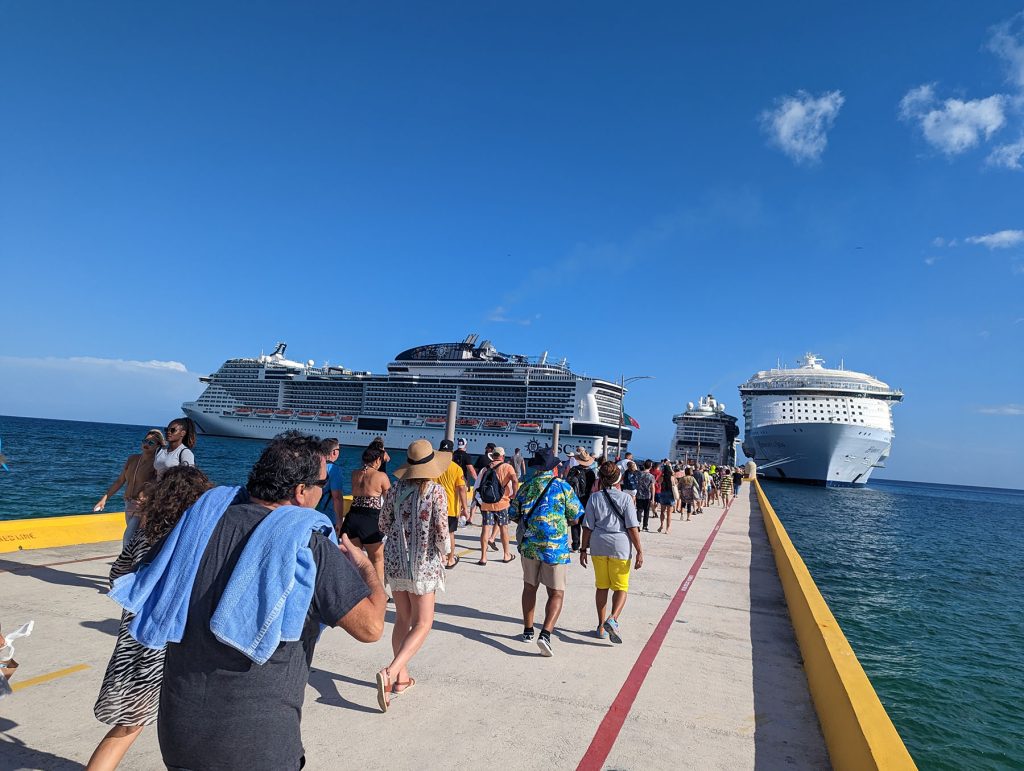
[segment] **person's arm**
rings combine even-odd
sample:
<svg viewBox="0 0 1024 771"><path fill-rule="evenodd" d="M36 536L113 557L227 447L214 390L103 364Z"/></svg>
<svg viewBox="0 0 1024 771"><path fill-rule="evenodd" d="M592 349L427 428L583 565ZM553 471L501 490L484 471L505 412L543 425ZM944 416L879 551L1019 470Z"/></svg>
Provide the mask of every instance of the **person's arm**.
<svg viewBox="0 0 1024 771"><path fill-rule="evenodd" d="M628 528L627 533L628 537L632 544L635 554L635 569L640 569L643 564L643 553L639 535L639 527Z"/></svg>
<svg viewBox="0 0 1024 771"><path fill-rule="evenodd" d="M131 458L125 461L124 467L115 481L93 507L93 512L103 511L110 496L115 494L127 481L128 469ZM141 462L140 458L137 462Z"/></svg>
<svg viewBox="0 0 1024 771"><path fill-rule="evenodd" d="M456 493L461 509L461 514L468 519L470 510L468 494L468 489L464 483L456 486Z"/></svg>
<svg viewBox="0 0 1024 771"><path fill-rule="evenodd" d="M510 482L511 486L512 486L510 498L516 496L520 485L518 476L513 468L513 476Z"/></svg>
<svg viewBox="0 0 1024 771"><path fill-rule="evenodd" d="M340 627L359 642L376 642L382 637L384 629L384 618L387 606L387 597L373 565L363 551L353 546L347 535L343 535L338 547L341 552L356 569L370 591L370 595L361 600L336 622L335 626Z"/></svg>
<svg viewBox="0 0 1024 771"><path fill-rule="evenodd" d="M595 518L596 518L596 496L592 496L588 502L581 521L582 529L582 538L579 552L580 558L580 565L586 568L588 561L588 551Z"/></svg>
<svg viewBox="0 0 1024 771"><path fill-rule="evenodd" d="M335 516L336 527L340 529L343 523L345 514L344 511L344 494L342 490L336 489L331 490L332 505Z"/></svg>

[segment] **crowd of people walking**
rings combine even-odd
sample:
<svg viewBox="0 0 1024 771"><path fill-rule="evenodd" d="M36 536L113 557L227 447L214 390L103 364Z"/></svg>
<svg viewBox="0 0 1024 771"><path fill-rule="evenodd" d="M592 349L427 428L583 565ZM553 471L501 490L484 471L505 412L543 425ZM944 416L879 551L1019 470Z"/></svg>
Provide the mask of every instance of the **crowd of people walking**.
<svg viewBox="0 0 1024 771"><path fill-rule="evenodd" d="M90 760L89 769L115 769L144 726L156 723L163 760L169 768L256 768L300 768L303 761L299 716L316 644L323 626L337 626L359 642L374 642L383 636L387 603L394 603L390 661L376 673L377 705L382 712L417 683L410 667L433 627L436 591L444 590L449 572L460 564L454 533L480 520L478 567L487 567L491 553L504 564L521 561L523 642L536 644L542 657L554 656L553 636L565 598L568 570L574 559L594 574L595 637L621 644L631 573L644 567L643 538L654 515L659 533L670 534L673 520L687 521L715 502L728 505L743 476L735 469L667 461L595 458L582 447L566 458L545 446L528 459L492 444L473 462L462 439L435 448L424 438L409 445L404 465L386 473L389 457L381 439L371 443L344 485L337 441L288 432L272 440L255 463L244 486L214 486L196 466L194 428L188 419L177 419L163 432L153 429L96 506L98 512L121 487L132 504L123 550L111 569L111 597L123 607L118 636L95 707L96 718L111 726ZM535 619L538 591L546 590L539 631Z"/></svg>

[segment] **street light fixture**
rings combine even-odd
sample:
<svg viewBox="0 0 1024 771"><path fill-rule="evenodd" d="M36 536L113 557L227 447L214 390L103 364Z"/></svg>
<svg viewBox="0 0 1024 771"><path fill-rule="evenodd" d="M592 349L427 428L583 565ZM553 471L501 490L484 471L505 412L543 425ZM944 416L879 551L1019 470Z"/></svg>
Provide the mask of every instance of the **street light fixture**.
<svg viewBox="0 0 1024 771"><path fill-rule="evenodd" d="M644 379L657 379L653 376L646 376L648 375L625 377L620 374L620 406L618 423L617 452L620 457L622 456L621 440L624 414L624 388L625 384Z"/></svg>

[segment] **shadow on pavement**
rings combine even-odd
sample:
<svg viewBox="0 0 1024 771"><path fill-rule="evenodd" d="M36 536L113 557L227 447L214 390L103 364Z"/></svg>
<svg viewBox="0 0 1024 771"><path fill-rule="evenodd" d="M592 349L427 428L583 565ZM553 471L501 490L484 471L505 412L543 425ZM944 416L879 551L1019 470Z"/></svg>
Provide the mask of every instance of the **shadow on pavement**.
<svg viewBox="0 0 1024 771"><path fill-rule="evenodd" d="M44 566L36 566L23 564L8 560L0 559L0 572L31 577L52 584L67 586L74 586L91 589L104 593L109 589L109 582L106 576L99 576L59 570Z"/></svg>
<svg viewBox="0 0 1024 771"><path fill-rule="evenodd" d="M80 626L88 629L92 629L100 632L114 636L118 634L120 623L120 619L102 619L104 620L86 621L80 622Z"/></svg>
<svg viewBox="0 0 1024 771"><path fill-rule="evenodd" d="M376 713L380 710L347 700L341 694L336 683L341 682L354 685L375 688L374 684L346 676L337 674L320 669L311 669L308 684L321 694L315 701L326 705L340 707L354 711L369 713Z"/></svg>
<svg viewBox="0 0 1024 771"><path fill-rule="evenodd" d="M17 723L5 718L0 718L0 768L12 771L19 771L23 769L45 769L49 771L66 771L85 768L82 764L44 751L35 749L26 745L20 739L7 735L10 730L17 727Z"/></svg>
<svg viewBox="0 0 1024 771"><path fill-rule="evenodd" d="M751 541L751 561L749 573L750 607L750 625L754 706L755 770L772 771L781 768L827 768L827 754L824 767L819 753L815 749L824 746L814 710L807 707L809 696L807 683L777 571L756 495L748 484L744 484L739 492L750 496L749 534Z"/></svg>
<svg viewBox="0 0 1024 771"><path fill-rule="evenodd" d="M456 625L438 620L435 614L432 630L457 634L469 640L490 646L508 655L517 656L529 656L535 654L518 648L513 648L500 641L504 640L519 643L518 634L510 634L492 633ZM388 609L385 618L386 622L394 624L395 620L395 611ZM484 619L489 616L519 625L519 621L489 614L483 614ZM460 606L438 606L447 608Z"/></svg>

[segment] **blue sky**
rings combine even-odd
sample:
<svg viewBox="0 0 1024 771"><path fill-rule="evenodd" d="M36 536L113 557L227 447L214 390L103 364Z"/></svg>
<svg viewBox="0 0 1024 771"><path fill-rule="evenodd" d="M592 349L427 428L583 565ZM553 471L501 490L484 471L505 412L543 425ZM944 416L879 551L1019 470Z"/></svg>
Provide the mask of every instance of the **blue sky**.
<svg viewBox="0 0 1024 771"><path fill-rule="evenodd" d="M625 408L642 423L633 446L640 455L664 455L672 431L671 414L709 390L736 411L736 386L753 372L811 351L905 389L887 477L1024 487L1024 2L894 4L750 3L688 10L678 4L172 3L1 3L0 238L4 341L0 351L0 414L159 423L201 390L195 379L231 356L255 354L285 339L293 356L377 371L405 347L479 333L507 351L567 356L576 369L604 377L655 375L633 387Z"/></svg>

